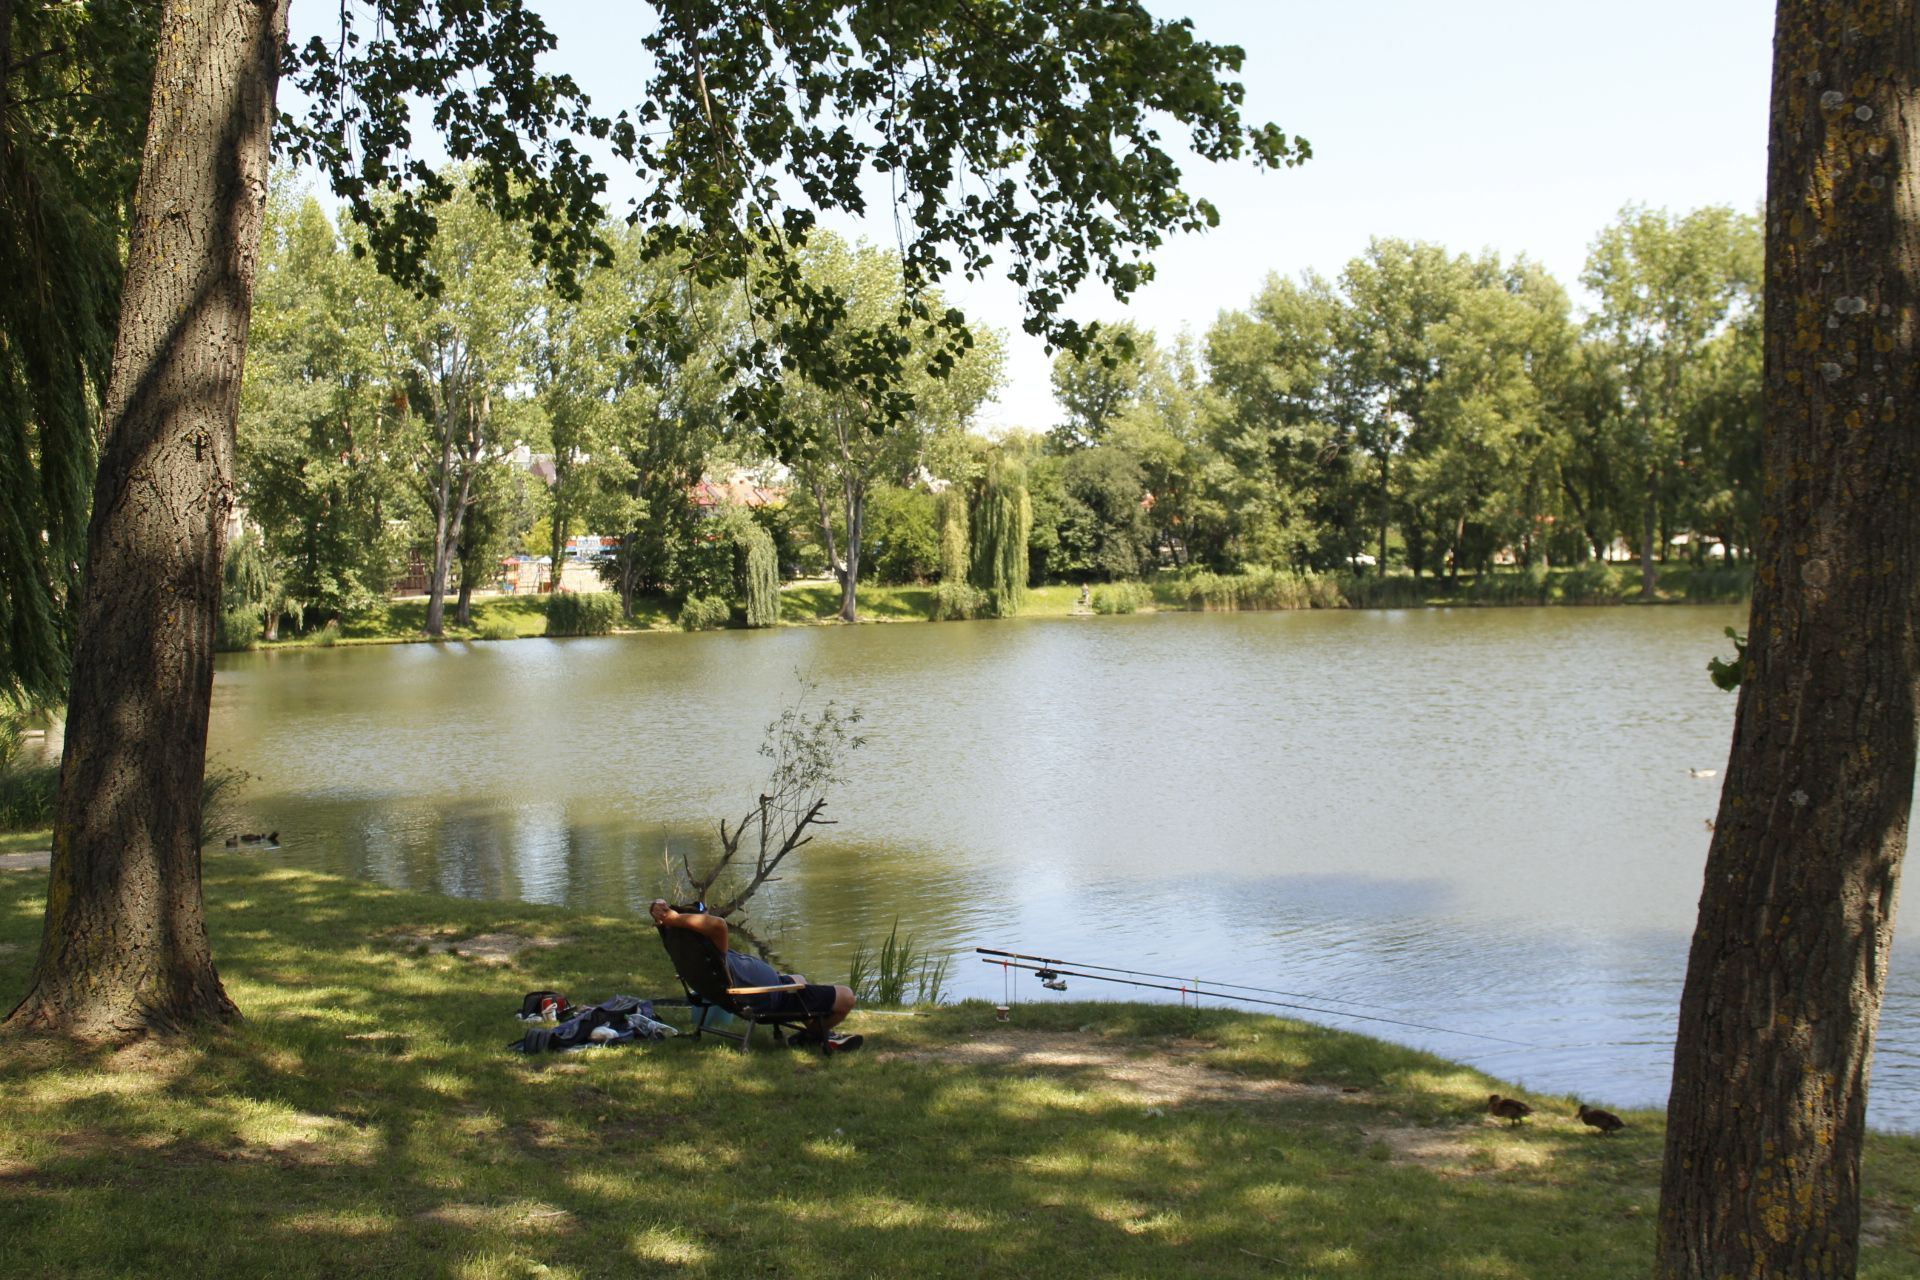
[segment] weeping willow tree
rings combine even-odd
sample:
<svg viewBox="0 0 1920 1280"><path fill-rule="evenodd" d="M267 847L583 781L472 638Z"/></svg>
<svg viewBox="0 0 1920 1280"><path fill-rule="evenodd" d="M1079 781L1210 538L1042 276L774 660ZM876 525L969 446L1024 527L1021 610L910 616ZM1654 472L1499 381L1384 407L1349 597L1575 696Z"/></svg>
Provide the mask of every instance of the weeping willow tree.
<svg viewBox="0 0 1920 1280"><path fill-rule="evenodd" d="M969 575L969 523L965 490L957 485L950 485L939 493L936 504L940 578L943 583L964 583Z"/></svg>
<svg viewBox="0 0 1920 1280"><path fill-rule="evenodd" d="M780 619L779 573L774 542L767 530L748 520L735 536L741 555L746 625L750 628L767 628L777 626Z"/></svg>
<svg viewBox="0 0 1920 1280"><path fill-rule="evenodd" d="M0 465L0 692L34 702L64 697L96 456L96 425L117 329L121 272L120 241L137 173L156 28L157 5L101 0L85 5L0 0L0 281Z"/></svg>
<svg viewBox="0 0 1920 1280"><path fill-rule="evenodd" d="M1017 613L1026 591L1028 571L1028 545L1032 524L1032 510L1023 466L1012 460L997 456L987 466L972 523L972 557L970 581L983 594L981 612L987 616L1007 617Z"/></svg>

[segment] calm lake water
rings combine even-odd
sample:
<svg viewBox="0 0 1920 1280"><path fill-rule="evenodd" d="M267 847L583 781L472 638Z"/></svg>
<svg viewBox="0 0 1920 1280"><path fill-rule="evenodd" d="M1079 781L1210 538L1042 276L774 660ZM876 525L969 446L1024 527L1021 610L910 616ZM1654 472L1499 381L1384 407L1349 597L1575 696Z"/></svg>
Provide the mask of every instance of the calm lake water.
<svg viewBox="0 0 1920 1280"><path fill-rule="evenodd" d="M212 758L249 771L248 826L282 831L280 858L397 886L634 913L667 887L662 854L713 850L717 819L740 817L760 790L764 728L804 678L865 713L869 740L827 810L837 821L755 900L749 921L789 968L837 981L856 941L878 942L892 923L951 960L952 993L1001 999L1007 978L972 955L975 945L1276 988L1307 1004L1446 1030L1310 1014L1306 1017L1443 1052L1534 1089L1631 1107L1664 1102L1678 995L1735 703L1705 678L1737 609L1678 607L1183 615L296 651L223 657L213 697ZM1903 928L1876 1057L1871 1118L1881 1128L1920 1129L1920 963ZM1015 1000L1178 997L1076 979L1063 998L1016 974ZM635 947L657 945L636 923Z"/></svg>

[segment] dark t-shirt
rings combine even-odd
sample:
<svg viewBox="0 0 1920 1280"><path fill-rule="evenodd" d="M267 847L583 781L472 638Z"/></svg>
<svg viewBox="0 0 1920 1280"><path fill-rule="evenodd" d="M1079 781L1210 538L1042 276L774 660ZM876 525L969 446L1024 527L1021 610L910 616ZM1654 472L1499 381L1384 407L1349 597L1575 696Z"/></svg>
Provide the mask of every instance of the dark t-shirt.
<svg viewBox="0 0 1920 1280"><path fill-rule="evenodd" d="M768 993L738 997L742 1005L763 1014L822 1017L832 1012L836 1002L836 988L829 984L809 984L799 991ZM726 954L730 978L734 985L744 987L785 985L790 979L761 958L729 949Z"/></svg>

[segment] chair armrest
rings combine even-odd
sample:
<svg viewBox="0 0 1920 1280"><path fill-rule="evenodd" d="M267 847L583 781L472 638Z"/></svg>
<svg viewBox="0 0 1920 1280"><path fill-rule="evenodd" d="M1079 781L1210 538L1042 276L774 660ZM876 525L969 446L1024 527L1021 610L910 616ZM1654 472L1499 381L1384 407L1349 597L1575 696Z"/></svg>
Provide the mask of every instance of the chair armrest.
<svg viewBox="0 0 1920 1280"><path fill-rule="evenodd" d="M729 995L751 995L804 990L807 984L796 983L782 985L745 987L730 987L726 989Z"/></svg>

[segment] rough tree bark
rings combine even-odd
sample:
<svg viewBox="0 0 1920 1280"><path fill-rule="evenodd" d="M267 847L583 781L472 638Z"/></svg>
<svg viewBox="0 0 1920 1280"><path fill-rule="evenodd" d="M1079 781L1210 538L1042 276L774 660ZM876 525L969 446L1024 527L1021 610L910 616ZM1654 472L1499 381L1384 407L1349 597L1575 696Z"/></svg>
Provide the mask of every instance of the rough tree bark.
<svg viewBox="0 0 1920 1280"><path fill-rule="evenodd" d="M130 236L120 324L104 412L106 435L94 496L57 808L45 932L30 989L8 1025L90 1039L120 1039L237 1018L214 969L201 909L200 802L226 524L232 503L235 427L256 260L267 190L272 115L287 0L172 0L164 7L147 134Z"/></svg>
<svg viewBox="0 0 1920 1280"><path fill-rule="evenodd" d="M1916 609L1920 607L1920 501L1916 501L1916 325L1920 323L1920 172L1913 167L1920 53L1913 0L1783 1L1778 5L1771 124L1765 314L1765 494L1746 672L1680 1012L1659 1224L1658 1271L1662 1277L1852 1276L1858 1260L1860 1156L1872 1044L1883 991L1915 764Z"/></svg>

